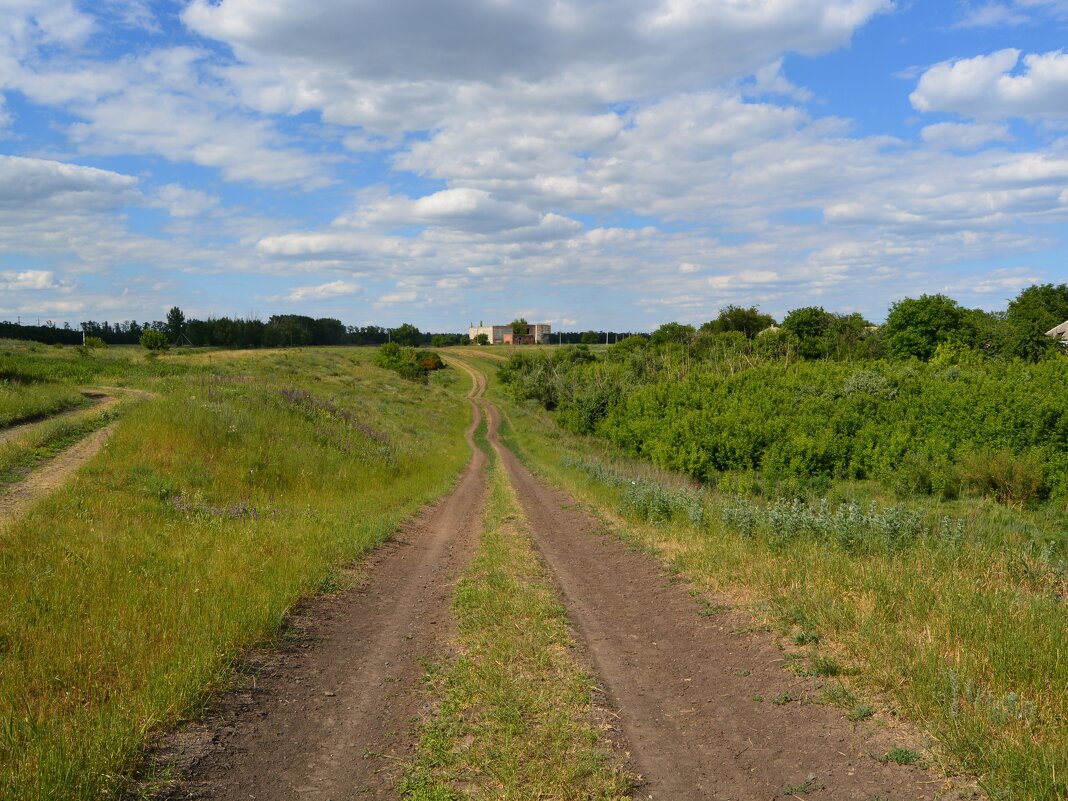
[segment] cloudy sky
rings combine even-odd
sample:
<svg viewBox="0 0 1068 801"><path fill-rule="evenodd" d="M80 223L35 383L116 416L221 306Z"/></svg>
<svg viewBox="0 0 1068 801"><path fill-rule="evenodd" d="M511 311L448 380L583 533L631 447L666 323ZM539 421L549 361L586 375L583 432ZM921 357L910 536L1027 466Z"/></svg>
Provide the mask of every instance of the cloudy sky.
<svg viewBox="0 0 1068 801"><path fill-rule="evenodd" d="M190 2L0 0L0 320L160 319L176 303L191 316L291 313L337 317L352 325L414 322L425 330L464 330L470 321L505 322L519 315L567 329L650 329L667 320L702 323L728 303L755 304L776 316L809 303L881 320L895 298L944 291L968 305L997 308L1031 282L1068 281L1068 0L194 0Z"/></svg>

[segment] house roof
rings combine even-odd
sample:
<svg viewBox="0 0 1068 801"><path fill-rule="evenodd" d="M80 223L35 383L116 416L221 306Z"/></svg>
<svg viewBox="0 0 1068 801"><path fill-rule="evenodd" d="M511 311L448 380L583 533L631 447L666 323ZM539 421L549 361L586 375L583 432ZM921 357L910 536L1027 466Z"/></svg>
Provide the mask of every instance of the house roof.
<svg viewBox="0 0 1068 801"><path fill-rule="evenodd" d="M1047 335L1053 337L1061 339L1068 339L1068 319L1066 321L1046 332Z"/></svg>

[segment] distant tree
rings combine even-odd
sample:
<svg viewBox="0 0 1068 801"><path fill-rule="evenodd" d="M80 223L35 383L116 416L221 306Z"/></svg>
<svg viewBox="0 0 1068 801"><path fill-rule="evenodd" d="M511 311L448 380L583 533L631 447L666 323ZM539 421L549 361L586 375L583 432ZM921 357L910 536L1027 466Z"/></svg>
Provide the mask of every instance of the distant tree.
<svg viewBox="0 0 1068 801"><path fill-rule="evenodd" d="M926 361L932 357L940 343L953 340L966 344L973 344L975 337L975 329L968 312L955 301L943 294L925 295L918 298L905 298L891 306L883 330L886 348L889 355L896 358L916 357Z"/></svg>
<svg viewBox="0 0 1068 801"><path fill-rule="evenodd" d="M518 337L526 335L529 327L529 325L525 318L517 318L510 324L514 337Z"/></svg>
<svg viewBox="0 0 1068 801"><path fill-rule="evenodd" d="M668 343L689 344L693 340L696 330L692 325L670 322L662 325L653 332L650 338L650 342L655 345Z"/></svg>
<svg viewBox="0 0 1068 801"><path fill-rule="evenodd" d="M600 333L596 331L590 330L582 333L579 341L583 344L598 344L602 338Z"/></svg>
<svg viewBox="0 0 1068 801"><path fill-rule="evenodd" d="M729 331L741 331L747 338L752 339L759 333L769 327L775 325L775 319L770 315L762 314L756 306L745 308L733 305L729 305L721 310L717 318L702 325L700 330L715 333L723 333Z"/></svg>
<svg viewBox="0 0 1068 801"><path fill-rule="evenodd" d="M144 330L140 338L140 344L150 351L160 351L167 350L169 347L167 336L164 332L154 329Z"/></svg>
<svg viewBox="0 0 1068 801"><path fill-rule="evenodd" d="M476 336L475 341L478 345L482 346L490 344L489 336L485 333L481 333Z"/></svg>
<svg viewBox="0 0 1068 801"><path fill-rule="evenodd" d="M422 332L414 325L410 323L405 323L391 331L392 341L405 346L417 347L422 344L423 338Z"/></svg>
<svg viewBox="0 0 1068 801"><path fill-rule="evenodd" d="M179 307L175 306L168 311L166 322L166 332L172 342L177 343L185 332L186 317Z"/></svg>

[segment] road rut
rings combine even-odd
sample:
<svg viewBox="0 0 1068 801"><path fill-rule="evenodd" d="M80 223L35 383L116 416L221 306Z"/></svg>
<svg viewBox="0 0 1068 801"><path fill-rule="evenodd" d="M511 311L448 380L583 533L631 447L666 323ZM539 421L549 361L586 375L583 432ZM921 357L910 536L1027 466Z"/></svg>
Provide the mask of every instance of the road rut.
<svg viewBox="0 0 1068 801"><path fill-rule="evenodd" d="M633 768L645 778L635 797L671 801L710 799L764 801L812 792L812 798L855 801L882 798L935 799L945 780L922 769L881 763L872 757L887 751L887 733L870 724L852 725L833 707L800 703L803 696L813 697L813 682L783 671L784 656L770 637L737 632L729 618L707 616L684 582L670 575L658 561L613 537L571 497L535 478L508 448L497 447L531 526L534 540L557 583L575 629L588 646L595 669L617 711L632 752ZM488 403L490 439L497 446L498 411Z"/></svg>
<svg viewBox="0 0 1068 801"><path fill-rule="evenodd" d="M155 760L176 762L185 776L165 797L184 798L332 801L394 798L404 761L415 754L411 731L427 700L422 689L423 659L437 657L447 650L454 630L450 608L454 585L475 552L486 490L485 455L472 444L479 413L475 404L476 418L466 435L474 453L453 491L410 523L360 565L369 579L359 587L308 602L295 613L304 641L276 655L269 669L261 671L255 684L222 700L222 712L170 739ZM468 399L481 389L477 382Z"/></svg>

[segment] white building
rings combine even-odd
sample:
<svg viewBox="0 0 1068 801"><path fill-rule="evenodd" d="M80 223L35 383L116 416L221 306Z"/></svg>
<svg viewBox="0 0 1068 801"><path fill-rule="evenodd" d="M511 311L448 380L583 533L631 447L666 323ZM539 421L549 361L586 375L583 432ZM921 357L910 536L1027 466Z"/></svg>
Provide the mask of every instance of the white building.
<svg viewBox="0 0 1068 801"><path fill-rule="evenodd" d="M511 324L486 326L481 325L477 326L472 325L469 329L469 336L472 343L476 343L479 335L486 335L489 344L495 345L502 344L549 344L551 330L549 324L538 324L527 324L525 332L516 337Z"/></svg>

